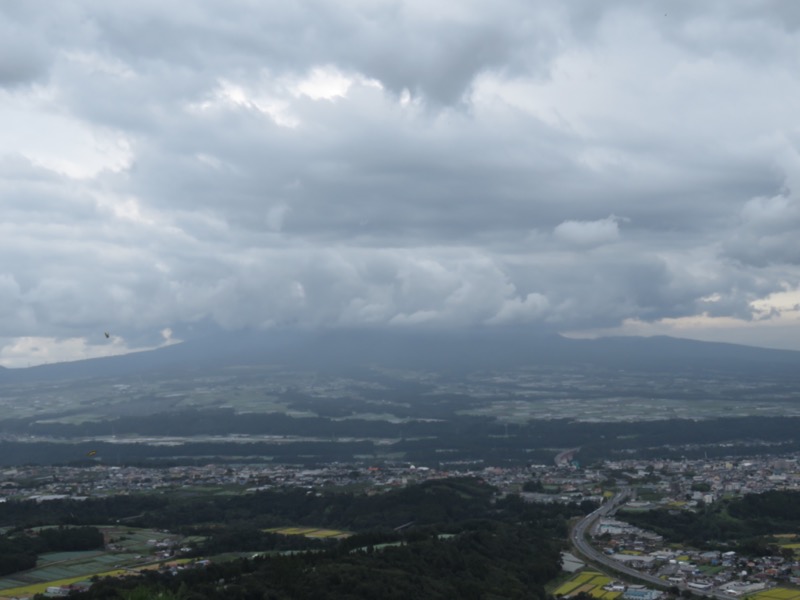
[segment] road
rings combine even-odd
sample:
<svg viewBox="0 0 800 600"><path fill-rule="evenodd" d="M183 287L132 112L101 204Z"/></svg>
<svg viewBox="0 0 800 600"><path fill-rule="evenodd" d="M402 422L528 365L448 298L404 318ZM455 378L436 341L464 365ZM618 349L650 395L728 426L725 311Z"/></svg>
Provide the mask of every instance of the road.
<svg viewBox="0 0 800 600"><path fill-rule="evenodd" d="M578 522L572 531L572 543L577 552L591 562L605 566L612 570L636 580L646 582L657 588L663 589L670 585L658 577L640 571L614 560L604 553L599 551L588 542L587 535L601 518L614 513L630 496L631 488L623 488L610 500ZM687 588L686 584L677 585L680 589L689 589L695 595L722 600L735 600L735 597L716 590L704 591Z"/></svg>

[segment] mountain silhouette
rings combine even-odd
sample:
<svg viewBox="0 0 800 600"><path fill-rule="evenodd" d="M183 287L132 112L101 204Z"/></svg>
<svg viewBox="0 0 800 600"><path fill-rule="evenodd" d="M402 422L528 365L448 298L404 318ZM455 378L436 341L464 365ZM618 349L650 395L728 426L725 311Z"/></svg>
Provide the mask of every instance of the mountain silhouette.
<svg viewBox="0 0 800 600"><path fill-rule="evenodd" d="M0 382L30 382L134 375L157 371L189 371L240 365L278 365L302 370L339 371L376 367L445 371L455 373L488 369L495 370L539 366L610 369L638 371L707 373L724 373L753 377L765 376L800 379L800 352L759 348L733 344L704 342L663 336L649 337L613 337L593 339L574 339L522 329L485 328L458 332L437 330L329 330L316 332L291 330L257 331L226 333L192 340L153 350L122 355L14 369L0 368Z"/></svg>

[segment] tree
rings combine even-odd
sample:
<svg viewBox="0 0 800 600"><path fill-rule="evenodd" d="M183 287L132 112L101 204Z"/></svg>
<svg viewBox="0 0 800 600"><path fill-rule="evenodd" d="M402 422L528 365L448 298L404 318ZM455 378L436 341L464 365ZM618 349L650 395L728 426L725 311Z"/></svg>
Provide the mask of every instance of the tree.
<svg viewBox="0 0 800 600"><path fill-rule="evenodd" d="M526 492L540 493L544 492L544 487L540 479L533 479L523 483L522 490Z"/></svg>

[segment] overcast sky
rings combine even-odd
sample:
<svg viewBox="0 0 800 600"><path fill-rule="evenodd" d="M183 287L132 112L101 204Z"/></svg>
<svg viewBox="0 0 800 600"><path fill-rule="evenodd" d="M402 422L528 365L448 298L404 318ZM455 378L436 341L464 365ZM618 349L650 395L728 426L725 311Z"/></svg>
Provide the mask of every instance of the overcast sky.
<svg viewBox="0 0 800 600"><path fill-rule="evenodd" d="M800 2L768 0L565 2L439 0L179 1L5 0L0 12L0 365L22 366L154 347L222 328L319 327L459 327L515 325L576 335L661 333L800 350Z"/></svg>

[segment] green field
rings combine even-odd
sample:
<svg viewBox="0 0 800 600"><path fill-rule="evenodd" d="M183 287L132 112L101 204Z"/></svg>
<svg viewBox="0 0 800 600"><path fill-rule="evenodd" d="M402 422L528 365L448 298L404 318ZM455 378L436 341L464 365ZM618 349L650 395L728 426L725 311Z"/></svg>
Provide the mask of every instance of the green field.
<svg viewBox="0 0 800 600"><path fill-rule="evenodd" d="M563 596L568 597L583 592L587 593L596 598L604 600L615 600L622 592L613 592L604 590L603 587L611 582L611 578L601 573L593 571L585 571L578 574L554 590L553 594L556 596Z"/></svg>
<svg viewBox="0 0 800 600"><path fill-rule="evenodd" d="M43 592L48 586L65 585L87 580L94 576L113 576L137 570L145 566L161 562L155 555L157 550L152 541L167 539L185 541L176 536L149 529L136 529L128 527L99 527L105 537L107 545L110 541L118 549L113 551L107 550L50 553L41 555L38 560L36 568L6 577L0 578L0 599L8 597L25 596Z"/></svg>
<svg viewBox="0 0 800 600"><path fill-rule="evenodd" d="M84 581L88 581L91 577L83 576L72 577L29 584L0 590L0 600L19 598L27 598L37 594L44 593L48 587L68 585ZM126 570L112 570L92 574L101 577L109 576L114 577L126 573Z"/></svg>
<svg viewBox="0 0 800 600"><path fill-rule="evenodd" d="M750 597L756 600L800 600L800 590L778 587L765 590Z"/></svg>
<svg viewBox="0 0 800 600"><path fill-rule="evenodd" d="M353 535L349 532L338 530L326 529L311 527L280 527L278 528L272 528L264 530L266 532L284 535L299 535L311 538L326 539L342 539Z"/></svg>

